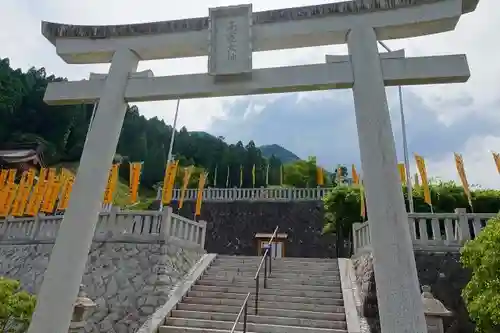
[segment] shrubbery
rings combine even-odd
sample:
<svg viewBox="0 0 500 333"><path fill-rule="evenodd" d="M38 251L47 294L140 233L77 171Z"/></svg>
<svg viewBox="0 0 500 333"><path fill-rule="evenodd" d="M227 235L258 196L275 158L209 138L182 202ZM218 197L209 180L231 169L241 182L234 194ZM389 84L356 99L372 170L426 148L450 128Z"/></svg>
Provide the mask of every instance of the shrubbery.
<svg viewBox="0 0 500 333"><path fill-rule="evenodd" d="M485 333L492 333L500 331L500 215L488 221L484 229L474 240L467 242L461 252L461 263L472 271L472 276L470 281L462 292L462 296L467 306L470 316L476 323L478 332Z"/></svg>
<svg viewBox="0 0 500 333"><path fill-rule="evenodd" d="M36 298L28 293L20 290L20 282L0 277L0 332L17 333L21 333L26 332L29 326L36 302Z"/></svg>
<svg viewBox="0 0 500 333"><path fill-rule="evenodd" d="M352 187L341 186L335 188L323 198L325 213L325 222L324 233L328 233L335 232L337 237L337 256L347 256L351 253L343 253L343 245L345 241L352 239L352 225L357 222L361 222L361 210L360 189L357 187ZM434 213L448 213L452 212L457 208L467 208L470 212L470 208L462 187L452 182L441 182L430 185L431 197L433 204ZM474 212L481 213L495 213L500 211L500 191L496 190L490 190L476 189L471 192ZM423 191L421 187L413 190L415 212L430 212L430 207L424 202ZM406 188L403 188L403 192L406 200L407 200Z"/></svg>

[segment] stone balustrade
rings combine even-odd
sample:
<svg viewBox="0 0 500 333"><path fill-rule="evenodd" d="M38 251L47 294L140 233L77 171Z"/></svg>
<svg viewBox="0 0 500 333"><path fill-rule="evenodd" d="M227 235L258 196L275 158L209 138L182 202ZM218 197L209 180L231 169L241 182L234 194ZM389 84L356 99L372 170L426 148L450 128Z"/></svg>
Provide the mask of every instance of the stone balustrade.
<svg viewBox="0 0 500 333"><path fill-rule="evenodd" d="M321 200L332 188L323 188L319 187L315 188L288 188L284 187L270 188L263 188L206 188L203 192L203 201L224 201L228 202L233 201L298 201ZM185 201L192 201L196 200L198 191L197 189L187 189L184 198ZM181 189L174 189L173 194L173 200L179 200L181 196Z"/></svg>
<svg viewBox="0 0 500 333"><path fill-rule="evenodd" d="M173 213L171 208L167 207L164 211L118 211L114 209L108 212L100 212L94 236L94 241L122 241L128 239L141 240L148 242L156 239L160 240L173 239L181 240L183 244L204 248L206 229L206 221L193 221ZM47 216L39 215L35 217L17 218L11 218L0 220L0 243L21 243L44 242L50 243L55 241L63 216Z"/></svg>
<svg viewBox="0 0 500 333"><path fill-rule="evenodd" d="M497 215L496 213L467 213L465 209L456 209L454 213L408 213L408 221L414 248L418 250L427 250L440 251L459 250L466 241L474 238L484 227L489 219ZM353 246L355 254L371 251L370 232L370 226L368 221L361 223L355 223L353 226Z"/></svg>

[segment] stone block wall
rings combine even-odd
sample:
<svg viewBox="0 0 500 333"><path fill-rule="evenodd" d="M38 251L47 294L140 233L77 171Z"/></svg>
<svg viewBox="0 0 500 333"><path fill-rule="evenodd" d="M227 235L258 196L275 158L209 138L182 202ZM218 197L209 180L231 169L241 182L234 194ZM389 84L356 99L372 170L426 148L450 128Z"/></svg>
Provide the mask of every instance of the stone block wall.
<svg viewBox="0 0 500 333"><path fill-rule="evenodd" d="M324 220L324 213L322 201L272 201L268 202L250 201L237 201L235 202L203 202L200 220L207 220L206 247L207 252L212 253L235 255L257 255L257 243L254 237L258 232L272 233L278 224L279 232L288 234L288 238L285 243L285 256L290 257L335 257L335 239L333 235L322 235ZM196 202L185 202L179 214L192 219ZM175 202L172 207L178 207Z"/></svg>
<svg viewBox="0 0 500 333"><path fill-rule="evenodd" d="M452 317L444 319L444 332L449 333L474 333L475 327L469 318L464 302L461 296L461 291L470 279L470 272L462 267L459 261L460 256L458 252L434 253L423 251L415 251L415 257L420 285L427 285L431 286L433 295L443 303L453 313ZM352 259L360 292L362 304L361 314L366 318L369 325L371 333L380 333L380 329L378 307L376 293L376 286L373 269L373 257L369 254L364 254Z"/></svg>
<svg viewBox="0 0 500 333"><path fill-rule="evenodd" d="M85 328L86 333L112 332L117 333L131 333L136 331L156 309L165 303L168 298L168 294L202 256L202 249L187 249L179 244L157 240L144 241L139 238L123 240L94 242L90 250L86 270L82 282L89 297L96 302L97 306L90 317ZM0 275L20 281L23 288L32 293L36 294L43 280L43 275L48 263L53 243L9 244L0 241ZM160 266L166 268L166 273L162 277L158 274Z"/></svg>

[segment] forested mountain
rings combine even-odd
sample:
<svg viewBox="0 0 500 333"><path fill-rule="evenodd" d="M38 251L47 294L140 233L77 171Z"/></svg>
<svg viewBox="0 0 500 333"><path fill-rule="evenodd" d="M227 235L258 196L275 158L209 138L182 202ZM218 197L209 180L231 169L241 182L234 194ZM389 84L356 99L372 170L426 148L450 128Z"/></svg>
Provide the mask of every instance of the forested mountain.
<svg viewBox="0 0 500 333"><path fill-rule="evenodd" d="M62 162L76 162L80 158L93 109L93 105L48 106L42 100L48 82L65 80L48 74L44 68L37 69L33 68L24 73L20 69L15 70L10 67L8 59L0 59L0 148L12 143L41 142L45 145L44 158L46 164L51 165ZM246 146L241 142L234 144L226 144L224 140L203 132L188 132L186 128L181 128L176 137L173 153L183 166L192 165L202 168L209 172L209 186L228 187L240 186L240 170L243 169L243 187L265 186L267 165L270 164L269 184L278 184L280 180L281 161L272 156L267 160L251 140ZM124 157L125 161L144 161L144 166L141 184L150 187L163 180L172 127L157 118L147 119L139 114L137 106L130 106L127 112L116 153ZM127 180L128 174L127 162L119 173ZM252 168L255 164L255 184L253 184ZM217 168L217 177L214 176Z"/></svg>
<svg viewBox="0 0 500 333"><path fill-rule="evenodd" d="M296 162L297 161L301 159L296 155L290 151L279 145L275 144L270 144L272 145L264 145L259 147L264 157L269 158L273 155L284 163Z"/></svg>

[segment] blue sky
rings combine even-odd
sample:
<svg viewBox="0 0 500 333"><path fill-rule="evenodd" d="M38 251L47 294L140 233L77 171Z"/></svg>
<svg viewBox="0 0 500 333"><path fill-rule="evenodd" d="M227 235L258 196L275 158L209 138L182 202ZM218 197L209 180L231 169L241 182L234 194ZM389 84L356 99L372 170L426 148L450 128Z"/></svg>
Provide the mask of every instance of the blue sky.
<svg viewBox="0 0 500 333"><path fill-rule="evenodd" d="M468 57L472 75L468 83L463 84L411 87L404 88L404 95L410 152L418 153L426 158L430 175L458 181L452 154L457 151L463 154L470 182L488 187L500 187L500 176L495 170L490 150L500 151L500 78L500 43L494 42L500 29L500 13L494 0L481 0L476 12L463 17L454 32L403 40L391 41L387 43L392 49L405 48L407 56L415 56L465 53ZM202 99L182 101L179 122L192 130L203 130L226 137L230 141L254 139L257 144L278 143L301 156L316 155L321 163L327 167L340 163L360 163L351 91L339 91L243 97ZM157 0L144 0L139 3L134 0L90 0L73 2L60 0L39 1L31 0L3 0L0 27L0 57L9 57L13 66L26 69L32 66L46 67L47 72L77 80L88 77L89 72L106 72L109 65L67 65L57 56L54 47L40 35L40 20L79 24L110 24L155 21L207 15L209 7L239 4L236 0L185 0L173 6L169 2ZM325 54L346 54L346 46L335 46L273 52L254 53L254 68L323 62ZM152 69L156 76L200 72L207 72L206 58L141 62L139 70ZM140 111L148 117L158 116L172 123L176 102L140 103ZM387 90L392 117L394 133L400 159L402 159L401 131L396 88L391 88ZM322 3L329 1L275 0L270 7L269 1L253 0L254 11L276 8Z"/></svg>

